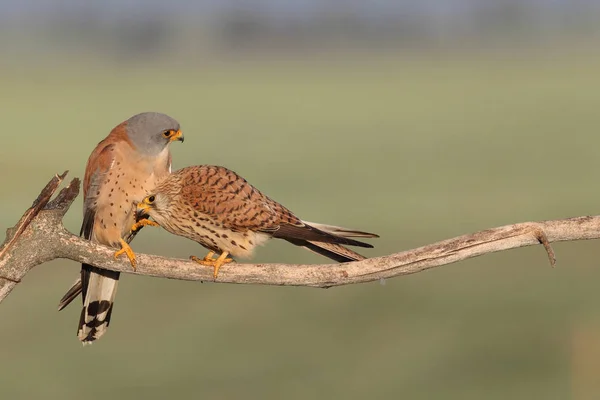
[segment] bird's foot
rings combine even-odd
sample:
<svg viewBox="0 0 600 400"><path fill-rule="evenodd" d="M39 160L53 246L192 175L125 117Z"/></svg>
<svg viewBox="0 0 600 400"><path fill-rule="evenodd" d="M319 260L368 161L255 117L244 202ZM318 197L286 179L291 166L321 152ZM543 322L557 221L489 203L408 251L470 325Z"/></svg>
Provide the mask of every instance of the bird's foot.
<svg viewBox="0 0 600 400"><path fill-rule="evenodd" d="M114 256L116 260L120 255L125 254L128 258L134 271L136 270L136 263L137 265L135 254L129 245L123 239L119 239L122 248L116 252L115 252Z"/></svg>
<svg viewBox="0 0 600 400"><path fill-rule="evenodd" d="M159 224L153 221L152 221L145 218L138 221L133 225L132 226L130 230L133 232L136 232L144 226L154 226L158 228Z"/></svg>
<svg viewBox="0 0 600 400"><path fill-rule="evenodd" d="M214 267L213 276L215 280L218 276L218 272L221 266L225 264L235 261L231 258L226 257L230 254L227 252L223 252L217 259L213 258L215 252L211 251L202 259L195 256L190 256L190 259L200 264L206 266Z"/></svg>

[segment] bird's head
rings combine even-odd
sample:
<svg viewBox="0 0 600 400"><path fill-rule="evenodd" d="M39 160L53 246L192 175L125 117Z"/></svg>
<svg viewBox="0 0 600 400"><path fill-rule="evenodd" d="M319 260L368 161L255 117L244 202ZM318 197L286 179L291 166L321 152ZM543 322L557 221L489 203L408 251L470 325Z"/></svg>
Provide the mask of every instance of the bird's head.
<svg viewBox="0 0 600 400"><path fill-rule="evenodd" d="M156 204L156 200L157 194L152 194L145 197L142 201L137 204L136 210L137 220L143 217L152 216L154 212Z"/></svg>
<svg viewBox="0 0 600 400"><path fill-rule="evenodd" d="M137 150L149 155L157 155L163 151L170 143L176 140L183 142L184 137L179 124L176 120L164 114L153 112L145 112L134 116L128 119L125 124L127 135Z"/></svg>
<svg viewBox="0 0 600 400"><path fill-rule="evenodd" d="M142 201L137 204L136 209L136 219L144 218L149 216L156 220L161 220L163 216L168 218L168 214L170 199L168 195L164 193L159 192L155 192L148 195Z"/></svg>

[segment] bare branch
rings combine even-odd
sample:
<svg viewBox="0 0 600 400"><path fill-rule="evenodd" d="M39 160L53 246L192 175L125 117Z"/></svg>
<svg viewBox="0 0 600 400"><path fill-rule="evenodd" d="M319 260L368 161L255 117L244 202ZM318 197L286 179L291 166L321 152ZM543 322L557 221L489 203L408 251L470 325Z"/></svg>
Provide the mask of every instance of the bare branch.
<svg viewBox="0 0 600 400"><path fill-rule="evenodd" d="M551 264L555 264L555 256L550 242L600 238L600 216L588 216L561 220L522 223L495 228L458 237L411 250L352 263L312 265L268 264L230 264L222 266L217 282L226 283L327 287L374 281L414 273L489 253L515 248L539 244L544 246ZM113 259L114 249L92 243L68 232L62 224L62 218L79 193L79 180L75 179L57 195L54 200L48 201L66 174L53 178L14 228L8 230L8 238L0 250L0 302L31 268L53 259L64 258L117 271L174 279L204 281L213 281L213 268L204 268L189 260L164 258L160 256L137 254L138 270L133 272L127 259Z"/></svg>
<svg viewBox="0 0 600 400"><path fill-rule="evenodd" d="M25 213L17 224L17 225L7 232L7 238L0 251L0 260L17 240L33 219L48 203L56 190L62 182L68 171L66 171L61 175L57 175L51 179L51 180L41 192L32 205Z"/></svg>

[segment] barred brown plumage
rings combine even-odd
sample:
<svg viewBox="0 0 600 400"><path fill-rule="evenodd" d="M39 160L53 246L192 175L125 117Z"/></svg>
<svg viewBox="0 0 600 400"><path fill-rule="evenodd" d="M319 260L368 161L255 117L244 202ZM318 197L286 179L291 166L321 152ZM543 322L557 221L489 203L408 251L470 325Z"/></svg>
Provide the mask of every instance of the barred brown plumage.
<svg viewBox="0 0 600 400"><path fill-rule="evenodd" d="M376 234L348 229L335 226L313 223L301 220L285 207L262 193L233 171L219 166L202 165L188 167L174 172L156 186L155 190L138 205L138 215L143 218L131 228L134 232L139 226L153 224L144 218L150 217L170 233L192 239L211 251L204 259L192 258L201 264L214 267L214 277L217 277L220 266L231 261L228 255L245 258L251 256L255 247L272 238L280 238L340 262L361 260L365 257L345 247L349 245L370 248L374 246L351 238L355 237L372 238L379 237ZM216 259L212 258L216 253L221 255Z"/></svg>

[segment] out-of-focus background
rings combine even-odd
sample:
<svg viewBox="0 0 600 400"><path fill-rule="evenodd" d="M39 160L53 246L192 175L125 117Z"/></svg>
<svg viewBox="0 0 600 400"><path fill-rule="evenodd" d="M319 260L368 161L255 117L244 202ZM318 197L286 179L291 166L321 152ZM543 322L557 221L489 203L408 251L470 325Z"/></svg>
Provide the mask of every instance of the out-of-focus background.
<svg viewBox="0 0 600 400"><path fill-rule="evenodd" d="M5 0L0 3L0 119L3 130L0 146L1 231L13 225L53 174L68 169L81 178L90 150L119 122L138 112L154 110L170 114L181 122L187 141L172 146L175 168L202 163L226 165L306 219L374 231L381 235L367 256L385 255L466 233L511 223L597 214L600 209L600 134L600 5L594 0L531 0L313 1L151 1ZM110 332L92 347L82 348L75 336L80 304L57 313L58 300L80 272L73 261L55 261L34 270L0 306L0 379L2 398L86 399L185 398L226 399L366 399L591 399L600 397L600 249L597 241L555 244L559 266L551 270L543 248L535 247L493 254L402 278L326 290L193 283L122 275ZM132 244L136 251L183 258L205 252L198 244L147 228ZM320 263L325 260L288 244L273 242L258 251L256 262ZM82 205L79 200L64 220L70 231L79 232Z"/></svg>

